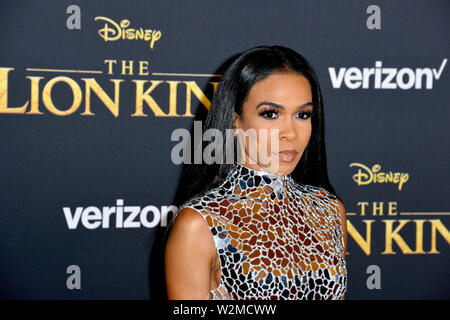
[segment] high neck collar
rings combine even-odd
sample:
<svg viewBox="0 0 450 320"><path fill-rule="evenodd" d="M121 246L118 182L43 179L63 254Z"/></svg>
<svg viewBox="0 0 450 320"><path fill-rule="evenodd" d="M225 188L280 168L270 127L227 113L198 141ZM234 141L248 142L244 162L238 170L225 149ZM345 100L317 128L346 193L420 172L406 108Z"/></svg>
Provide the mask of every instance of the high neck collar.
<svg viewBox="0 0 450 320"><path fill-rule="evenodd" d="M236 162L235 162L232 169L236 170L243 175L257 176L269 178L273 180L276 180L285 181L292 178L290 174L277 174L266 171L253 169L246 166L246 165Z"/></svg>
<svg viewBox="0 0 450 320"><path fill-rule="evenodd" d="M261 187L264 193L273 195L269 196L273 199L278 198L279 200L283 199L283 194L287 188L292 186L293 180L290 174L281 175L272 173L265 171L252 169L242 164L235 162L232 167L225 182L224 187L232 189L234 193L238 193L245 192L247 195L247 191L259 189ZM239 187L239 189L235 188Z"/></svg>

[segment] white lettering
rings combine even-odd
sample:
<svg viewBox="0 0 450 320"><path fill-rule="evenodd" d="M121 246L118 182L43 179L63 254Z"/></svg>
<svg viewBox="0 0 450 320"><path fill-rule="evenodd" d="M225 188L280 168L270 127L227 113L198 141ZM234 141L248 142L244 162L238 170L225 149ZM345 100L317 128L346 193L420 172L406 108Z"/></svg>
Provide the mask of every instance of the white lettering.
<svg viewBox="0 0 450 320"><path fill-rule="evenodd" d="M101 221L97 220L102 220L102 213L98 208L94 207L91 206L83 210L83 213L81 218L82 224L82 225L88 229L93 229L97 228L101 225Z"/></svg>
<svg viewBox="0 0 450 320"><path fill-rule="evenodd" d="M125 208L125 212L130 214L125 220L123 228L138 228L141 226L140 225L139 221L134 221L134 219L138 216L140 211L140 207L134 206L126 206Z"/></svg>
<svg viewBox="0 0 450 320"><path fill-rule="evenodd" d="M361 69L357 67L343 68L339 68L338 74L335 67L328 67L330 78L333 88L337 89L341 88L343 83L348 89L356 89L360 88L365 89L370 89L371 82L374 89L395 89L399 88L403 90L413 89L420 89L424 88L429 90L433 88L433 80L439 80L447 63L447 58L444 58L439 68L419 68L413 69L405 67L400 69L394 68L386 68L382 66L382 61L376 61L374 69L365 67Z"/></svg>
<svg viewBox="0 0 450 320"><path fill-rule="evenodd" d="M90 206L85 208L79 207L73 210L69 207L63 207L63 211L66 221L68 229L77 229L81 222L81 226L89 230L100 228L104 229L113 228L154 228L158 226L165 227L169 224L169 213L172 220L178 210L176 206L172 205L166 206L162 206L161 210L155 206L146 206L142 208L139 206L124 206L123 199L117 199L115 207L109 207L105 206L101 208ZM115 214L115 219L111 216Z"/></svg>
<svg viewBox="0 0 450 320"><path fill-rule="evenodd" d="M63 207L63 211L66 219L67 224L69 229L76 229L80 220L81 215L83 210L83 208L79 207L76 208L75 213L72 218L71 209L68 207Z"/></svg>

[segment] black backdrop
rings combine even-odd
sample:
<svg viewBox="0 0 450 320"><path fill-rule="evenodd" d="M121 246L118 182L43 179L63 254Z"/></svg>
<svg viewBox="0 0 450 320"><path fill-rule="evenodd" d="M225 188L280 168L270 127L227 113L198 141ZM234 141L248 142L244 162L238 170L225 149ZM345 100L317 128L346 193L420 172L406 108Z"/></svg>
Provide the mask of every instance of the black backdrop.
<svg viewBox="0 0 450 320"><path fill-rule="evenodd" d="M172 133L177 128L192 129L194 119L207 111L225 62L243 50L260 44L288 46L303 54L315 68L321 83L324 99L329 179L346 205L348 216L348 299L449 299L449 180L448 105L449 1L267 1L0 1L0 135L1 149L0 182L0 287L2 299L158 299L164 295L161 271L160 241L167 221L176 210L175 196L182 167L171 161ZM124 39L105 41L105 24L111 38L115 26L125 19L130 23L127 28L146 29L158 39L154 41ZM122 224L119 213L108 214L109 206L118 212L125 206L137 213L136 218ZM80 28L70 29L71 23L76 25L76 11L66 11L71 4L80 8ZM378 276L379 287L371 290L366 283ZM390 175L394 180L387 182L382 179ZM370 265L378 266L374 274ZM144 94L153 85L152 93ZM374 12L367 8L377 5Z"/></svg>

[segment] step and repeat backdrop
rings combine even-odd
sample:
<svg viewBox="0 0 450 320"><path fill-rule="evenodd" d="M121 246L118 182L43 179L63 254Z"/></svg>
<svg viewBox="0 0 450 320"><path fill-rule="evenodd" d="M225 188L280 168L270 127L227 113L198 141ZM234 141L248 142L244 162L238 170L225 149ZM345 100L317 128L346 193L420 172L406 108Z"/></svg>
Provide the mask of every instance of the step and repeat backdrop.
<svg viewBox="0 0 450 320"><path fill-rule="evenodd" d="M309 60L318 74L324 98L327 155L330 181L346 205L348 234L348 282L347 299L450 299L449 108L449 1L222 1L105 1L56 1L0 1L0 291L2 299L165 299L162 245L167 226L177 209L176 195L183 166L171 161L171 153L178 142L171 134L182 127L191 133L194 121L204 119L222 74L231 59L244 50L259 45L281 45L293 48Z"/></svg>

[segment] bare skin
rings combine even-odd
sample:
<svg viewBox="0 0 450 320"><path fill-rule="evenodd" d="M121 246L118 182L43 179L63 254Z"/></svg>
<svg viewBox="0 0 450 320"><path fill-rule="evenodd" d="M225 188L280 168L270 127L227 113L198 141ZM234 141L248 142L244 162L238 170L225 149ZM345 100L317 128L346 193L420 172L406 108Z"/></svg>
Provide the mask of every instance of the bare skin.
<svg viewBox="0 0 450 320"><path fill-rule="evenodd" d="M307 116L305 112L312 111L312 97L310 85L306 78L296 73L285 72L272 75L258 82L250 89L247 99L243 105L243 112L240 116L235 114L234 129L279 129L279 150L296 150L298 153L292 161L279 161L279 169L273 173L284 174L291 173L297 165L309 141L311 134L311 118ZM179 300L201 300L210 299L210 290L216 289L220 284L220 263L213 237L205 220L198 212L190 208L184 208L178 214L168 240L165 253L165 270L168 299ZM248 167L260 171L270 171L257 159L251 160L247 143L243 143L245 152L243 152L243 164ZM346 212L342 202L338 201L342 229L344 234L345 253L347 246ZM278 157L278 153L270 155Z"/></svg>
<svg viewBox="0 0 450 320"><path fill-rule="evenodd" d="M240 138L241 146L244 146L243 158L241 162L248 167L260 171L270 171L279 174L287 174L293 171L297 165L310 139L312 130L311 119L307 114L313 110L311 89L308 80L299 74L290 72L282 72L270 76L263 80L256 83L251 89L246 100L243 105L243 111L241 115L235 114L235 131L239 129L245 132L250 129L254 129L259 133L261 129L266 130L279 129L278 151L289 150L294 150L298 152L292 161L286 162L279 158L278 170L274 172L270 169L266 169L278 154L271 154L271 161L265 164L260 161L259 157L255 159L251 152L249 141L242 141L242 134ZM268 134L267 149L273 144ZM260 139L258 134L257 144L259 145ZM268 155L273 150L266 150Z"/></svg>
<svg viewBox="0 0 450 320"><path fill-rule="evenodd" d="M179 213L176 219L168 240L165 253L165 263L166 283L168 298L176 300L206 300L210 298L209 290L216 288L219 284L220 275L220 271L217 267L218 259L215 244L211 233L208 226L201 215L191 208L184 208Z"/></svg>

